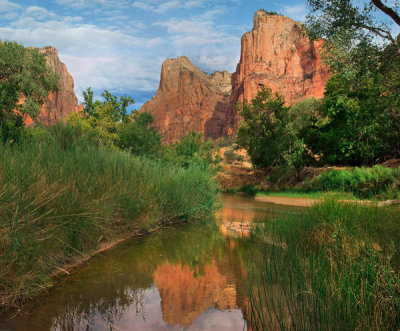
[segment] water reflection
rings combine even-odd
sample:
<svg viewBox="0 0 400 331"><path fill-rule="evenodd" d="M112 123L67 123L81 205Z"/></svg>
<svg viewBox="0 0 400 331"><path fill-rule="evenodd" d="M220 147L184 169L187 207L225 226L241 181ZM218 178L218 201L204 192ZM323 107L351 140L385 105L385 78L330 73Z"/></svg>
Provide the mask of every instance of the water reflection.
<svg viewBox="0 0 400 331"><path fill-rule="evenodd" d="M95 258L78 272L66 280L64 284L39 300L26 306L22 315L7 322L0 322L0 329L15 330L187 330L242 330L247 328L244 313L248 300L247 267L255 248L235 231L227 228L225 224L248 222L266 215L275 215L280 212L276 206L258 202L247 198L224 196L224 207L216 214L216 222L180 226L143 239L124 244Z"/></svg>

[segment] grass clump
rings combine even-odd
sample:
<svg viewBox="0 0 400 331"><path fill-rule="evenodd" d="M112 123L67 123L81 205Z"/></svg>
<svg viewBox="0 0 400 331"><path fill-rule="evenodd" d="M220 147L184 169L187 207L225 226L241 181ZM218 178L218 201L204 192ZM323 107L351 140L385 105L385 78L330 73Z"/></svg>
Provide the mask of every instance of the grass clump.
<svg viewBox="0 0 400 331"><path fill-rule="evenodd" d="M99 149L92 144L74 143L72 139L65 141L50 133L47 138L19 144L0 146L0 308L18 306L25 300L52 286L52 275L58 270L95 250L103 240L110 241L162 226L167 223L205 218L212 213L216 197L216 189L208 169L195 163L180 167L169 163L143 157L137 157L128 152Z"/></svg>
<svg viewBox="0 0 400 331"><path fill-rule="evenodd" d="M400 168L389 168L377 165L371 168L363 167L357 167L351 170L331 170L327 173L323 173L314 179L306 183L306 189L316 191L335 191L350 192L360 198L370 198L378 196L385 198L395 198L399 197L400 179Z"/></svg>
<svg viewBox="0 0 400 331"><path fill-rule="evenodd" d="M400 234L399 209L394 209L341 203L334 200L328 200L309 209L307 213L282 219L266 221L265 229L260 234L263 241L261 253L255 257L255 266L250 277L251 283L250 308L249 313L250 325L256 329L304 329L317 330L386 329L397 330L400 326Z"/></svg>

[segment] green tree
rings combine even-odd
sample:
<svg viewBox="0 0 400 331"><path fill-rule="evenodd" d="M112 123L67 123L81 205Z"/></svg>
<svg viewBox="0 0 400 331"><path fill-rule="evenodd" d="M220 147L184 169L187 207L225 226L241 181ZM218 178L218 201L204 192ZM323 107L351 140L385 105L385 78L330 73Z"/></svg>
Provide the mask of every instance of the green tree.
<svg viewBox="0 0 400 331"><path fill-rule="evenodd" d="M160 135L154 127L150 126L153 122L153 118L151 114L147 112L137 112L135 111L132 116L133 120L120 124L117 130L118 142L118 146L123 149L127 149L132 153L136 155L157 155L161 148L161 142Z"/></svg>
<svg viewBox="0 0 400 331"><path fill-rule="evenodd" d="M0 41L0 129L3 139L7 139L8 135L20 131L18 128L23 126L23 122L22 118L27 115L34 119L39 115L40 107L45 101L49 93L57 90L58 77L50 67L46 64L46 60L43 55L39 53L38 49L32 48L26 48L16 42L6 41ZM20 102L23 97L25 99L23 103Z"/></svg>
<svg viewBox="0 0 400 331"><path fill-rule="evenodd" d="M398 12L400 7L400 1L396 0L390 1L370 0L372 1L344 0L307 0L308 4L310 8L311 12L308 16L308 29L314 36L321 37L329 40L340 32L341 30L354 32L354 36L359 39L371 33L394 45L399 48L399 40L393 34L390 22L400 26L400 16Z"/></svg>
<svg viewBox="0 0 400 331"><path fill-rule="evenodd" d="M286 166L292 168L301 168L307 161L307 152L303 143L296 135L294 128L290 125L289 118L289 112L281 96L277 94L273 94L271 90L264 87L250 103L244 103L241 107L240 115L244 118L238 129L238 143L246 149L255 167Z"/></svg>
<svg viewBox="0 0 400 331"><path fill-rule="evenodd" d="M309 144L315 153L322 155L324 163L337 164L349 164L353 165L372 164L382 159L389 153L388 148L387 132L390 128L391 124L387 121L387 117L382 109L382 101L381 96L383 89L377 77L364 78L357 88L352 88L350 82L342 79L341 75L334 75L327 84L325 96L323 103L324 110L323 114L326 116L327 120L320 128L319 137Z"/></svg>
<svg viewBox="0 0 400 331"><path fill-rule="evenodd" d="M94 93L90 87L85 91L83 92L84 100L84 111L80 114L73 113L67 120L67 123L74 126L80 125L84 130L88 131L92 129L96 130L101 145L115 148L118 142L117 130L120 125L129 121L130 117L127 113L129 106L134 104L134 100L130 97L125 95L118 98L106 90L101 94L102 100L98 100L94 101Z"/></svg>
<svg viewBox="0 0 400 331"><path fill-rule="evenodd" d="M398 92L400 88L400 39L393 36L391 22L400 26L399 1L392 1L389 8L388 2L376 1L328 0L330 1L308 0L311 12L308 16L308 30L312 36L326 38L323 53L324 61L329 65L332 75L327 85L323 106L322 116L326 120L324 124L310 129L305 141L315 153L322 155L324 162L357 165L374 163L389 157L398 155L400 148L400 97Z"/></svg>

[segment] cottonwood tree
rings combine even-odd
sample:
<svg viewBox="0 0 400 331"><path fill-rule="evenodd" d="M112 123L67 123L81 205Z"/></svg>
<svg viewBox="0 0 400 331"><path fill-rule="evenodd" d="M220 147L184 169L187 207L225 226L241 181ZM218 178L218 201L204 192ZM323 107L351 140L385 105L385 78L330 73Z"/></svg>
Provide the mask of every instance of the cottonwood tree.
<svg viewBox="0 0 400 331"><path fill-rule="evenodd" d="M311 148L317 153L322 154L328 163L354 164L373 164L391 156L398 156L400 148L400 96L398 92L400 88L400 38L393 35L393 25L400 26L399 6L400 1L374 1L330 0L326 1L307 0L311 11L308 17L308 31L313 36L326 39L323 55L333 74L328 82L323 103L323 117L328 120L321 127L320 134Z"/></svg>
<svg viewBox="0 0 400 331"><path fill-rule="evenodd" d="M40 107L45 101L49 93L57 90L58 77L50 67L46 64L46 60L37 48L27 48L15 42L7 41L0 41L0 125L8 120L14 120L28 114L31 118L35 119L39 113ZM26 99L22 104L20 101L22 97Z"/></svg>
<svg viewBox="0 0 400 331"><path fill-rule="evenodd" d="M399 15L400 4L399 0L386 1L376 0L367 1L339 0L307 0L308 4L310 8L311 12L308 16L308 29L315 35L328 39L336 35L342 30L353 31L360 39L360 36L369 33L379 37L393 45L399 47L399 39L393 35L392 24L400 26L400 13Z"/></svg>

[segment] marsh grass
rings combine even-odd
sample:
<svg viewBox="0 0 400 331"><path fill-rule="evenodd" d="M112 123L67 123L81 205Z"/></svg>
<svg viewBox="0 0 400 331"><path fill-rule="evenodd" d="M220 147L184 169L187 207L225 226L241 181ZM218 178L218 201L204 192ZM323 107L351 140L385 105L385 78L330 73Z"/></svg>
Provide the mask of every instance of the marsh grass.
<svg viewBox="0 0 400 331"><path fill-rule="evenodd" d="M86 143L76 144L72 142L60 144L57 139L50 138L46 140L9 146L0 145L0 309L12 306L17 307L25 300L34 296L53 285L52 274L66 265L89 254L99 247L100 243L126 237L137 232L144 232L170 223L205 218L212 213L216 197L215 186L207 169L194 164L184 169L167 163L133 156L129 153L103 150Z"/></svg>
<svg viewBox="0 0 400 331"><path fill-rule="evenodd" d="M248 312L251 328L258 330L269 329L344 330L385 329L397 330L400 326L400 232L399 209L341 203L334 200L328 200L311 208L304 215L290 216L285 219L267 220L264 229L256 234L253 239L260 243L261 247L260 253L256 255L250 278L250 308ZM285 246L265 244L272 240L276 242L284 242Z"/></svg>

